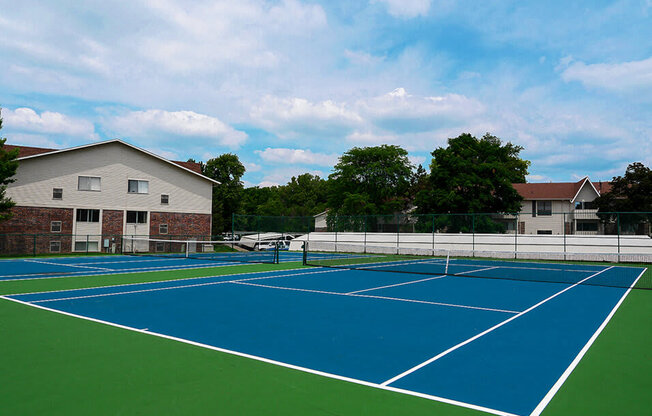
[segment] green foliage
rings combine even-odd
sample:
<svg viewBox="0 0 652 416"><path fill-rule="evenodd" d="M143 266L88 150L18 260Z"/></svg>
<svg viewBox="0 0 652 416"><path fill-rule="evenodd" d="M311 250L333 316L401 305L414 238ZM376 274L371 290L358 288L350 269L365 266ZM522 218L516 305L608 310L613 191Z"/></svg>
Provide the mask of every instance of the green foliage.
<svg viewBox="0 0 652 416"><path fill-rule="evenodd" d="M499 138L488 134L478 139L469 134L463 134L458 137L449 139L447 148L440 147L432 152L431 170L427 187L419 192L416 198L416 204L420 213L457 213L516 212L520 210L522 198L513 187L512 183L524 182L530 162L520 158L519 153L524 148L509 143L503 144Z"/></svg>
<svg viewBox="0 0 652 416"><path fill-rule="evenodd" d="M598 209L598 215L604 222L615 222L617 219L621 227L636 232L637 226L645 221L652 221L652 170L639 162L629 164L624 175L613 177L611 184L611 191L604 193L593 202ZM621 214L617 217L613 212L644 212L648 214Z"/></svg>
<svg viewBox="0 0 652 416"><path fill-rule="evenodd" d="M374 147L353 148L343 154L334 168L334 173L329 176L330 187L329 191L328 202L332 214L387 214L396 212L406 208L409 202L409 193L412 182L412 174L413 166L409 161L407 151L398 146L390 145L383 145Z"/></svg>
<svg viewBox="0 0 652 416"><path fill-rule="evenodd" d="M327 186L326 181L317 176L306 173L291 179L286 185L269 187L253 187L245 189L243 197L241 212L248 214L279 216L311 216L326 210Z"/></svg>
<svg viewBox="0 0 652 416"><path fill-rule="evenodd" d="M212 206L213 218L212 233L215 235L231 229L231 222L232 214L236 212L240 208L242 195L244 187L243 183L241 179L245 172L245 167L239 160L238 155L227 153L207 161L203 168L204 175L220 182L213 190Z"/></svg>
<svg viewBox="0 0 652 416"><path fill-rule="evenodd" d="M12 177L14 176L18 167L18 162L16 159L18 156L18 148L8 152L3 148L7 138L0 138L0 221L6 220L11 218L11 209L15 204L6 194L7 185L15 181ZM0 131L2 128L1 108L0 111Z"/></svg>

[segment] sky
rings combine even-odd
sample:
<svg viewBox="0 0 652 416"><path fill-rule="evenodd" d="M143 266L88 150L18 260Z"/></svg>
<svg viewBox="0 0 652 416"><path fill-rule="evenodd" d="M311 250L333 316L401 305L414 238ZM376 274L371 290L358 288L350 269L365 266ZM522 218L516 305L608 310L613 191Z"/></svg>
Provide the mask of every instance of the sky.
<svg viewBox="0 0 652 416"><path fill-rule="evenodd" d="M412 162L428 168L432 151L464 132L480 137L488 132L524 148L520 155L532 162L528 182L574 181L588 174L593 180L608 180L624 173L627 164L638 161L652 166L652 0L604 1L556 1L375 0L319 1L283 0L196 1L192 0L66 1L0 0L0 105L4 122L1 134L9 144L61 148L118 138L173 160L206 160L224 153L236 153L246 167L245 186L285 184L292 176L308 172L326 178L342 153L354 147L396 144L408 150Z"/></svg>

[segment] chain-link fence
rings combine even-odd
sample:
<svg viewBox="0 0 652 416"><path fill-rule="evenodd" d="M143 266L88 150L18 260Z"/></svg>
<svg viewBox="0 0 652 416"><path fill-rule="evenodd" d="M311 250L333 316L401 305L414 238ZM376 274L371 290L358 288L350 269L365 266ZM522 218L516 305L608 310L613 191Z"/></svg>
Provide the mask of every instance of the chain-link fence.
<svg viewBox="0 0 652 416"><path fill-rule="evenodd" d="M386 247L440 250L450 250L483 256L487 253L500 257L573 259L617 261L649 261L652 257L652 213L646 212L599 213L595 210L581 210L572 212L558 213L542 210L537 212L460 214L421 214L365 215L354 216L321 214L314 217L274 217L233 215L233 234L241 236L256 235L258 239L284 237L297 239L289 248L299 250L301 241L321 242L330 251L337 251L337 245L355 245L363 252L367 252L367 247Z"/></svg>

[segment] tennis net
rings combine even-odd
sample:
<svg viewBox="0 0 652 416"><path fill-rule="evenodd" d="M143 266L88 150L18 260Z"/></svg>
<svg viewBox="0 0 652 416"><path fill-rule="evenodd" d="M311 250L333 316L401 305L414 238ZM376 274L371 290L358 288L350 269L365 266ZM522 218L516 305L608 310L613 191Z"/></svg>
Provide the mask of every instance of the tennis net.
<svg viewBox="0 0 652 416"><path fill-rule="evenodd" d="M629 264L616 263L616 255L591 253L553 253L549 252L531 253L499 251L484 251L408 248L392 246L376 246L327 242L305 242L304 247L304 264L309 266L386 272L496 279L569 284L577 284L629 288L636 282L635 288L652 289L652 272L649 267L652 256L645 254L640 255L640 264Z"/></svg>
<svg viewBox="0 0 652 416"><path fill-rule="evenodd" d="M150 256L170 258L186 258L215 261L257 263L263 263L274 264L278 262L278 242L270 240L249 242L246 246L236 241L175 240L162 239L123 237L123 254L139 256Z"/></svg>

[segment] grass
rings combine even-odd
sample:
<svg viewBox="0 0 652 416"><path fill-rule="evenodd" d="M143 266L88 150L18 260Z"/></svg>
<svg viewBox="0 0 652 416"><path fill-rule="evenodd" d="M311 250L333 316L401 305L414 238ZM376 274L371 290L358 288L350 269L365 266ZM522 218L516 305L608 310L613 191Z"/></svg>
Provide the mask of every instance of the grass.
<svg viewBox="0 0 652 416"><path fill-rule="evenodd" d="M290 415L412 415L471 416L483 413L463 408L305 373L269 364L59 314L0 299L0 383L3 387L0 402L4 414L209 414L238 415L277 414ZM599 415L646 414L652 406L652 397L648 394L652 386L652 353L648 345L652 337L652 291L634 290L544 412L544 416L592 414ZM0 282L0 293L21 293L134 283L302 267L299 263L276 265L244 265L197 269Z"/></svg>

